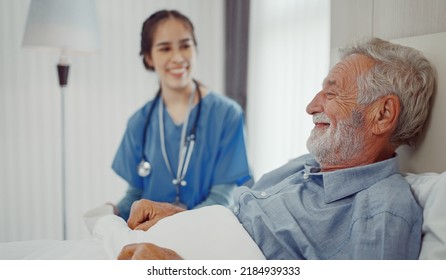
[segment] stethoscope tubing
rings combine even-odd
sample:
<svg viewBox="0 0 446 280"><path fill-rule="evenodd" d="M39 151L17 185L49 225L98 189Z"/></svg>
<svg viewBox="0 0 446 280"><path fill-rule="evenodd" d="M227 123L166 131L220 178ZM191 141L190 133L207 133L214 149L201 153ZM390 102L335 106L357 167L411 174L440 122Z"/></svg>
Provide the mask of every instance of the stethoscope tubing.
<svg viewBox="0 0 446 280"><path fill-rule="evenodd" d="M174 178L174 184L185 184L184 178L187 172L196 139L196 130L201 113L201 103L202 95L197 81L193 80L195 87L198 93L198 106L196 115L189 135L181 137L186 141L181 141L177 176L174 175L167 158L167 154L163 155L167 167ZM138 175L145 177L151 174L151 166L146 157L144 151L146 140L147 129L150 124L152 115L156 104L160 102L161 92L161 87L157 93L149 109L149 111L144 124L144 128L142 138L141 162L138 166ZM189 116L187 116L187 119L183 126L187 131L187 127ZM165 139L161 139L162 145L165 146ZM183 145L185 145L186 149L182 149ZM159 106L162 106L161 102ZM160 130L164 128L160 128Z"/></svg>
<svg viewBox="0 0 446 280"><path fill-rule="evenodd" d="M185 120L182 126L181 136L179 146L178 163L177 170L176 174L174 173L171 165L167 155L165 136L164 129L164 125L163 106L158 107L159 118L160 140L163 158L166 165L172 177L174 178L172 182L175 185L181 184L183 186L187 185L181 176L183 172L184 166L190 164L184 160L187 156L187 150L186 137L189 120L190 113L192 108L193 102L195 95L196 89L194 84L189 100L187 113L186 114Z"/></svg>

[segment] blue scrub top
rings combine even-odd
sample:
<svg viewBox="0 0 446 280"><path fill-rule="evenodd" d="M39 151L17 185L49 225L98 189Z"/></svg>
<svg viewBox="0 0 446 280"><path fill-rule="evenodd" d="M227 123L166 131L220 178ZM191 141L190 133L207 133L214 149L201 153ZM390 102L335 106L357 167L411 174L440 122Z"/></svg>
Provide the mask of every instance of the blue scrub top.
<svg viewBox="0 0 446 280"><path fill-rule="evenodd" d="M196 130L196 142L185 178L187 185L180 188L180 201L185 204L189 209L206 199L212 186L220 184L242 184L251 178L246 149L243 112L236 102L222 95L210 92L201 101L201 111ZM137 166L142 158L142 142L144 125L153 100L146 104L134 114L129 119L125 133L112 165L114 171L132 186L143 190L142 198L163 202L174 202L176 197L176 188L172 183L173 178L168 169L162 156L159 129L158 107L162 103L158 101L154 108L146 134L146 143L144 149L145 156L152 166L151 174L146 177L140 177L137 173ZM179 147L182 125L175 124L163 105L166 146L167 155L173 171L176 175L178 163ZM191 112L187 131L189 135L197 113L198 106L194 106Z"/></svg>

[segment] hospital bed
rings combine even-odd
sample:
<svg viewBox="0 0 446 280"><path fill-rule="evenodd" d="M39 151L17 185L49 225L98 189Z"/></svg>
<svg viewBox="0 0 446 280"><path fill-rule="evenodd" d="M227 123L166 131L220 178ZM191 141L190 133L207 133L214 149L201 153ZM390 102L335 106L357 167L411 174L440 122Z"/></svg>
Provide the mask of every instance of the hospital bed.
<svg viewBox="0 0 446 280"><path fill-rule="evenodd" d="M121 249L125 244L141 242L152 242L160 246L173 249L186 259L264 259L260 250L229 210L219 205L192 211L183 212L160 221L148 232L130 231L123 220L113 215L106 216L97 222L91 239L64 241L49 240L17 242L0 244L0 259L115 259ZM402 147L397 151L401 158L400 166L418 202L423 208L424 221L423 226L423 239L419 259L446 259L446 190L446 154L442 144L446 142L446 127L443 122L446 118L446 82L446 55L442 51L446 43L446 32L396 40L394 42L413 47L422 51L435 66L439 77L437 88L437 94L434 98L432 111L426 130L416 148ZM202 221L192 226L187 222L193 219Z"/></svg>

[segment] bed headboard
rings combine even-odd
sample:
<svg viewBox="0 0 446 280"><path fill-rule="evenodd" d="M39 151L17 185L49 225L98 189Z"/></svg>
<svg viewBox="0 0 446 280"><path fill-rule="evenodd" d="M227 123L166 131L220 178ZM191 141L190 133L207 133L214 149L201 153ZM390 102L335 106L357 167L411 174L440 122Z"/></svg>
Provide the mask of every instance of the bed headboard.
<svg viewBox="0 0 446 280"><path fill-rule="evenodd" d="M392 42L412 47L421 51L436 68L438 77L437 84L437 90L433 100L431 113L426 128L415 147L401 146L397 151L400 156L400 166L401 172L419 173L432 172L440 173L446 171L446 51L444 51L446 47L446 32L393 40Z"/></svg>

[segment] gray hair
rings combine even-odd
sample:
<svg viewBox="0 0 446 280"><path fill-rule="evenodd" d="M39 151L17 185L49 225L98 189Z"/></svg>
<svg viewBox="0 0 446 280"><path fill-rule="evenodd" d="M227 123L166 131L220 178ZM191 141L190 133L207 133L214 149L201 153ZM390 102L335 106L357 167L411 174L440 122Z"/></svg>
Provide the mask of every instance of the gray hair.
<svg viewBox="0 0 446 280"><path fill-rule="evenodd" d="M359 77L357 81L358 89L357 100L358 104L369 104L383 96L393 94L398 96L401 106L401 110L397 126L390 140L395 146L406 144L410 145L414 144L422 131L429 114L431 99L436 88L436 71L430 63L421 52L412 48L388 42L377 38L373 38L367 42L350 47L341 50L341 59L353 54L364 55L375 60L376 64L368 71Z"/></svg>

